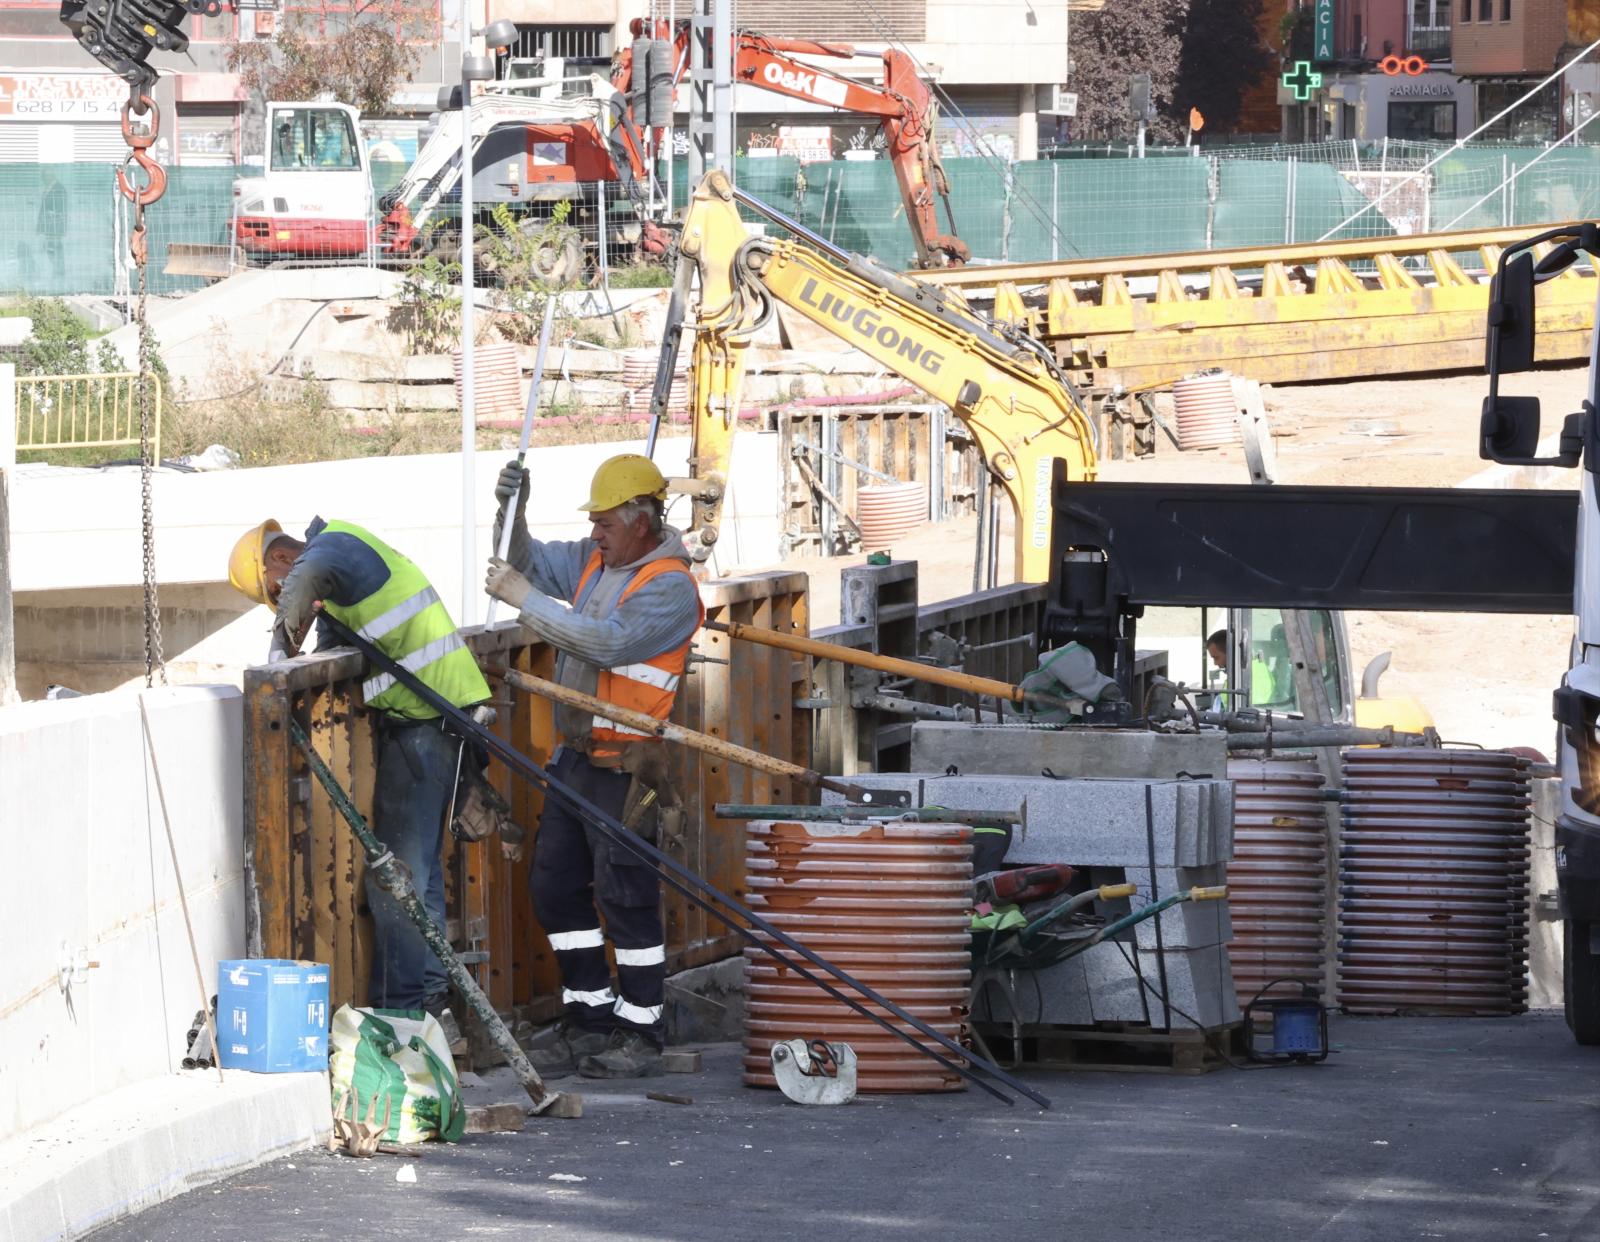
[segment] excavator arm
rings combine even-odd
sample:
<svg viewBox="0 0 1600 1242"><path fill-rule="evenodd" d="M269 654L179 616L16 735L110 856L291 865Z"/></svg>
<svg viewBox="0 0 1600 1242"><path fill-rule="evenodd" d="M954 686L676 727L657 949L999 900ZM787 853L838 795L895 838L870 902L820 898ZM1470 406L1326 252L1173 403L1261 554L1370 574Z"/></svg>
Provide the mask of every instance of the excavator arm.
<svg viewBox="0 0 1600 1242"><path fill-rule="evenodd" d="M942 198L953 227L948 184L934 141L936 114L935 102L909 56L893 47L882 52L883 75L881 83L865 83L795 57L802 56L851 60L858 55L853 45L771 37L741 30L734 41L733 79L788 97L848 112L880 117L916 252L917 267L934 268L965 264L971 251L955 234L941 231L934 196ZM688 67L690 24L679 22L673 44L675 85ZM626 95L632 82L632 49L622 52L612 83Z"/></svg>
<svg viewBox="0 0 1600 1242"><path fill-rule="evenodd" d="M679 290L687 290L689 276L698 274L699 299L694 320L691 479L677 487L693 501L689 543L697 562L708 560L719 538L721 510L750 341L780 303L829 331L951 408L973 434L994 479L1010 498L1015 520L1015 567L1017 580L1043 582L1049 577L1053 462L1064 458L1069 479L1093 480L1098 459L1084 405L1044 348L1013 329L982 322L949 295L841 250L764 204L733 188L723 172L714 169L691 195L680 244ZM751 238L738 213L741 202L793 234L793 238ZM662 365L670 378L677 325L669 321Z"/></svg>

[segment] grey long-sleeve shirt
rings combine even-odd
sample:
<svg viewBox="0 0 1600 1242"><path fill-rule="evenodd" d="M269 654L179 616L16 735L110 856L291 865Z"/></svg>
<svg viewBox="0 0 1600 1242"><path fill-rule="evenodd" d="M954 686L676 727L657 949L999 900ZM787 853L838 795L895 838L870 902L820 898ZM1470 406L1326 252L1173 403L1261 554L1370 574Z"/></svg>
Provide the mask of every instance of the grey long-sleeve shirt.
<svg viewBox="0 0 1600 1242"><path fill-rule="evenodd" d="M691 639L699 623L698 587L686 574L663 574L652 579L619 603L623 591L640 568L656 559L677 559L690 564L679 532L666 527L660 546L628 565L603 570L578 609L569 604L595 546L592 540L544 541L532 539L520 521L514 526L508 561L534 585L521 606L520 621L559 652L554 678L558 684L592 695L597 691L599 669L650 659ZM575 742L590 733L591 715L558 704L555 721L564 741Z"/></svg>

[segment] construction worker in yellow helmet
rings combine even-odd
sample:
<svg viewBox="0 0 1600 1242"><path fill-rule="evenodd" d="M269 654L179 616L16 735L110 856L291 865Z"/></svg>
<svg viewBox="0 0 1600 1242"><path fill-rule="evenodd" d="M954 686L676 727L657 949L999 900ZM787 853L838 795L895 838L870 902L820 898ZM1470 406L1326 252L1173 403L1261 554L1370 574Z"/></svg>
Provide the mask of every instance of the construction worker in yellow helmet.
<svg viewBox="0 0 1600 1242"><path fill-rule="evenodd" d="M459 708L471 708L491 698L490 690L448 611L419 567L376 536L354 523L316 518L300 539L288 534L270 518L239 538L229 559L229 582L245 596L276 611L270 660L296 655L319 615L327 614L368 639ZM441 927L446 916L441 852L447 806L455 805L459 824L485 758L444 729L439 711L387 674L373 674L363 684L364 705L375 717L379 746L372 819L373 831L410 871L419 898ZM368 998L375 1007L430 1011L450 1028L447 976L441 964L393 897L381 891L368 871L367 897L377 935ZM501 841L515 849L515 831L505 831Z"/></svg>
<svg viewBox="0 0 1600 1242"><path fill-rule="evenodd" d="M664 524L665 479L648 457L626 453L603 462L593 477L586 511L592 524L589 538L569 542L534 540L526 530L529 473L515 460L501 472L495 493L500 506L494 546L507 519L513 523L508 560L490 559L487 593L520 610L520 622L558 650L555 681L606 701L666 719L704 612L681 535ZM535 844L529 882L535 911L555 951L563 978L564 1018L535 1038L529 1057L544 1076L641 1077L658 1072L662 1047L665 962L660 883L653 869L623 848L589 836L582 821L558 799L546 799ZM551 760L551 774L649 840L658 837L663 816L679 813L678 800L666 782L661 741L589 713L558 705L556 721L562 744ZM615 989L606 957L605 935L609 934L617 963Z"/></svg>

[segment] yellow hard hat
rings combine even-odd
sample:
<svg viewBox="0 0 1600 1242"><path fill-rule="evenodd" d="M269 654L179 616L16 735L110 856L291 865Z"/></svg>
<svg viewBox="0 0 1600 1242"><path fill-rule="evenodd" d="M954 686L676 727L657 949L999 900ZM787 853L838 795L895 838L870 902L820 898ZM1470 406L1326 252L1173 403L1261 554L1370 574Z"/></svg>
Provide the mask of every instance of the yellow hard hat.
<svg viewBox="0 0 1600 1242"><path fill-rule="evenodd" d="M599 466L592 480L590 499L579 508L584 512L597 513L613 509L633 499L648 496L664 500L666 495L666 480L654 463L649 458L639 454L625 454L609 458Z"/></svg>
<svg viewBox="0 0 1600 1242"><path fill-rule="evenodd" d="M267 589L264 559L266 548L272 536L283 533L283 529L277 521L268 519L239 538L230 554L228 575L231 586L259 604L272 605Z"/></svg>

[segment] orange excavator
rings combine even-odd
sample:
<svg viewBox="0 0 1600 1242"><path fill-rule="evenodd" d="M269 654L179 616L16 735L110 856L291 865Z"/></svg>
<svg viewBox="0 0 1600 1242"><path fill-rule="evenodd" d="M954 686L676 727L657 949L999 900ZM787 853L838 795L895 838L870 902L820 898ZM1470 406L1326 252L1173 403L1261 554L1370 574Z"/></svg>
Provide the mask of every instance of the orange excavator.
<svg viewBox="0 0 1600 1242"><path fill-rule="evenodd" d="M799 39L781 39L741 30L734 38L732 74L734 80L782 95L848 112L880 118L915 245L917 265L925 269L961 265L971 256L968 247L955 235L948 183L935 145L936 103L908 55L891 48L880 53L883 69L881 83L861 81L796 58L800 56L847 60L863 56L852 45ZM689 20L680 20L672 30L672 85L681 81L689 64L691 29ZM625 98L637 98L633 47L621 51L611 81ZM942 199L952 232L941 231L934 195ZM629 118L638 133L646 120L630 107ZM634 22L634 35L642 34L644 23ZM667 23L657 23L658 34L666 33Z"/></svg>

